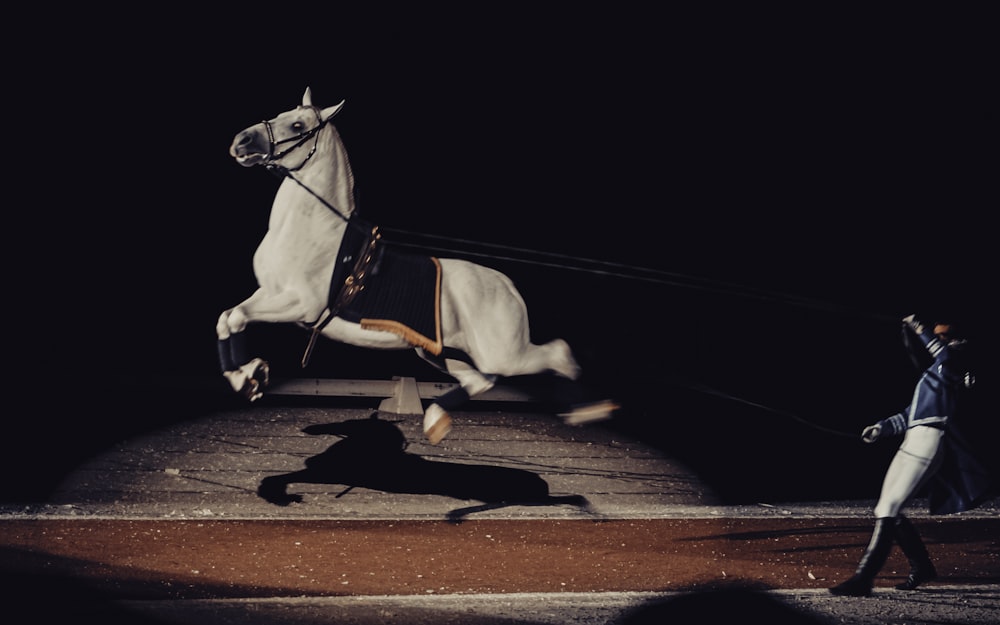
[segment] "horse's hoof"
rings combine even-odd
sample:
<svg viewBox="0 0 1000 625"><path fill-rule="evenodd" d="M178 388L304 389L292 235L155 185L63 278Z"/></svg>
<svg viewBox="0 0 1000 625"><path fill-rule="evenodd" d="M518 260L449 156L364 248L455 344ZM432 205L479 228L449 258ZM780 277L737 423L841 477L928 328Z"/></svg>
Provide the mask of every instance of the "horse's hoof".
<svg viewBox="0 0 1000 625"><path fill-rule="evenodd" d="M439 444L451 430L451 420L448 415L444 415L441 419L436 422L430 429L425 430L425 434L430 444L435 445Z"/></svg>
<svg viewBox="0 0 1000 625"><path fill-rule="evenodd" d="M580 425L607 420L611 418L614 411L620 408L618 404L610 400L604 400L593 403L577 406L568 412L559 414L567 425Z"/></svg>
<svg viewBox="0 0 1000 625"><path fill-rule="evenodd" d="M251 402L255 401L263 396L263 392L261 391L261 387L258 381L254 379L249 379L243 388L241 394Z"/></svg>
<svg viewBox="0 0 1000 625"><path fill-rule="evenodd" d="M267 387L269 383L269 364L261 358L255 358L241 367L248 377L258 383L261 388Z"/></svg>
<svg viewBox="0 0 1000 625"><path fill-rule="evenodd" d="M425 436L432 445L438 445L451 430L452 426L450 415L436 404L431 404L425 413L423 428Z"/></svg>
<svg viewBox="0 0 1000 625"><path fill-rule="evenodd" d="M238 370L237 371L225 372L224 375L235 393L252 402L263 396L263 388L259 380L245 376L242 371Z"/></svg>
<svg viewBox="0 0 1000 625"><path fill-rule="evenodd" d="M264 389L269 385L269 364L260 358L256 358L235 370L223 372L235 392L252 402L262 398Z"/></svg>

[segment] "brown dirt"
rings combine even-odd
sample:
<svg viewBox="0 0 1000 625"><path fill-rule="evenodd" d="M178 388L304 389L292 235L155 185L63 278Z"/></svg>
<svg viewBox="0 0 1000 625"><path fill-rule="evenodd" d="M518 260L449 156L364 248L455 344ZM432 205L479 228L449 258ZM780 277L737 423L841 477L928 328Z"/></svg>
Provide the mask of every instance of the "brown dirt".
<svg viewBox="0 0 1000 625"><path fill-rule="evenodd" d="M135 599L532 592L671 591L739 583L768 588L826 588L850 575L870 535L871 524L861 519L742 519L574 520L477 520L452 523L443 521L187 520L8 520L0 522L0 572L6 575L44 575L78 580L113 597ZM940 571L939 584L979 584L1000 582L1000 519L916 520ZM896 548L876 585L892 586L903 578L907 566Z"/></svg>

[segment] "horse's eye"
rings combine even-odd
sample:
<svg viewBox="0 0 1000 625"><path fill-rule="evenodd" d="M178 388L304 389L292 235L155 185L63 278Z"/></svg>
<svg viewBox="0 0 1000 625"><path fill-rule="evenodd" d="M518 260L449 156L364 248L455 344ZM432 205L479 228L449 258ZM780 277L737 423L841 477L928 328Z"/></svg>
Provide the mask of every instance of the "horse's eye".
<svg viewBox="0 0 1000 625"><path fill-rule="evenodd" d="M304 125L302 121L297 121L292 124L292 129L296 131L300 131L304 129Z"/></svg>

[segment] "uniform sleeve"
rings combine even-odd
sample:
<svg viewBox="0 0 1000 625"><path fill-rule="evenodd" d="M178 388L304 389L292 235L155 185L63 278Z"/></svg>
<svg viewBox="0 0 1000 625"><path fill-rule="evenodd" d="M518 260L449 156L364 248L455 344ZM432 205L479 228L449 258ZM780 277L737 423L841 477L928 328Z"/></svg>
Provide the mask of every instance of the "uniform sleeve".
<svg viewBox="0 0 1000 625"><path fill-rule="evenodd" d="M903 434L906 430L907 419L906 418L906 412L900 412L878 422L878 425L882 427L882 432L881 436L885 437L898 436Z"/></svg>
<svg viewBox="0 0 1000 625"><path fill-rule="evenodd" d="M942 351L946 349L946 345L936 337L931 328L914 315L910 315L903 320L904 326L909 330L908 334L916 339L923 346L933 359L937 360L942 355Z"/></svg>

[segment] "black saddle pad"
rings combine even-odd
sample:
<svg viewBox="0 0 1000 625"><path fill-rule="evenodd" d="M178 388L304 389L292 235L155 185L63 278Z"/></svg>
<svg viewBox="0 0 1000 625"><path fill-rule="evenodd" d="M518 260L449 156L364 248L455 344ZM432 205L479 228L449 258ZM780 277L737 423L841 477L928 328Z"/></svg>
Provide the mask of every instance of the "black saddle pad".
<svg viewBox="0 0 1000 625"><path fill-rule="evenodd" d="M346 308L338 313L342 318L359 323L363 328L391 332L399 335L416 347L420 347L432 354L439 355L442 350L440 315L441 268L437 258L403 253L385 246L381 250L366 285Z"/></svg>

